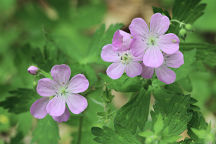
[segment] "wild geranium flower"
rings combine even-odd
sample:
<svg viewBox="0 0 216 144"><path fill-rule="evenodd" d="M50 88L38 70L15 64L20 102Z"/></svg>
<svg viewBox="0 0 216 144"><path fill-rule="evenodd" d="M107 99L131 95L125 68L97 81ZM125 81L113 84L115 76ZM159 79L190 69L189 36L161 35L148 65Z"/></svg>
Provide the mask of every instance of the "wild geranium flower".
<svg viewBox="0 0 216 144"><path fill-rule="evenodd" d="M114 62L108 67L107 72L106 70L108 76L113 79L117 79L121 77L124 72L130 77L134 77L141 74L142 70L142 66L141 65L138 61L140 61L143 59L140 57L135 57L132 53L130 49L130 47L132 40L132 36L124 31L119 30L115 32L113 39L112 44L105 45L102 49L101 56L102 59L107 62Z"/></svg>
<svg viewBox="0 0 216 144"><path fill-rule="evenodd" d="M179 38L174 34L173 33L165 34L169 28L170 22L169 18L166 16L161 15L160 13L155 13L151 18L150 24L150 28L149 30L148 26L145 21L141 18L137 18L133 19L129 27L131 33L134 38L134 41L133 41L131 46L133 55L136 56L142 56L144 65L148 67L156 68L160 67L163 63L164 59L164 57L162 53L163 52L167 54L173 54L178 51L179 47Z"/></svg>
<svg viewBox="0 0 216 144"><path fill-rule="evenodd" d="M183 63L184 65L184 61L183 54L179 51L177 51L177 52L171 55L164 54L164 63L158 68L154 68L148 67L144 65L143 66L143 70L141 76L147 79L152 78L155 70L157 76L159 80L167 84L170 84L174 82L176 78L176 73L167 67L175 68L179 68Z"/></svg>
<svg viewBox="0 0 216 144"><path fill-rule="evenodd" d="M70 113L66 107L66 103L71 112L75 114L78 114L82 112L86 109L88 104L86 98L78 94L79 93L86 91L88 89L89 83L85 76L82 74L78 74L71 78L71 80L70 81L71 72L70 67L64 64L60 65L55 65L51 70L51 75L53 79L45 78L39 80L38 83L37 88L37 92L39 95L43 97L38 100L32 105L31 110L32 115L37 118L40 119L45 117L47 113L51 115L56 121L66 121L69 117Z"/></svg>

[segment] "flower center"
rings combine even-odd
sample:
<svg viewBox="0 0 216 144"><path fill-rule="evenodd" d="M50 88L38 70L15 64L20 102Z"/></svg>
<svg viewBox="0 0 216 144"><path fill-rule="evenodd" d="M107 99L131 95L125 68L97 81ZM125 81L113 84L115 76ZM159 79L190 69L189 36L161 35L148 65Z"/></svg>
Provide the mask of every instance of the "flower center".
<svg viewBox="0 0 216 144"><path fill-rule="evenodd" d="M66 95L68 92L66 87L61 87L59 90L59 95L62 96L66 96Z"/></svg>
<svg viewBox="0 0 216 144"><path fill-rule="evenodd" d="M156 46L157 44L157 38L154 36L150 36L147 42L147 45L150 46Z"/></svg>
<svg viewBox="0 0 216 144"><path fill-rule="evenodd" d="M120 57L121 61L121 63L126 64L128 64L132 59L132 57L130 53L126 52L125 52L123 53L122 53Z"/></svg>

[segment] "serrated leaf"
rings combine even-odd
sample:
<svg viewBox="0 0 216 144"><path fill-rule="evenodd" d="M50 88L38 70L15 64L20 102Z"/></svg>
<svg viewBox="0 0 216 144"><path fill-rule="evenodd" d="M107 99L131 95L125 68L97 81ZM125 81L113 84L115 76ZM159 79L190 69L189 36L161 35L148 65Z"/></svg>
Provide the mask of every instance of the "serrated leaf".
<svg viewBox="0 0 216 144"><path fill-rule="evenodd" d="M105 144L141 144L134 135L130 133L130 131L120 128L116 131L114 131L111 129L107 127L100 128L96 127L93 127L92 130L93 135L97 136L93 139L98 143Z"/></svg>
<svg viewBox="0 0 216 144"><path fill-rule="evenodd" d="M205 11L206 4L200 4L200 1L202 0L175 0L172 11L173 17L172 15L172 19L173 19L177 20L186 24L193 24L198 18L204 14L204 9ZM175 34L179 35L179 31L181 30L180 24L173 21L169 29L169 32L175 33Z"/></svg>
<svg viewBox="0 0 216 144"><path fill-rule="evenodd" d="M6 109L8 109L9 112L12 112L18 114L24 112L26 112L30 110L30 107L34 101L35 100L36 100L38 96L36 95L35 91L31 90L33 89L20 88L19 89L12 91L10 91L11 96L10 96L4 101L0 102L0 105Z"/></svg>
<svg viewBox="0 0 216 144"><path fill-rule="evenodd" d="M156 114L162 114L162 115L164 119L164 124L168 130L168 134L173 135L178 135L182 133L183 131L187 129L187 125L189 121L190 121L192 117L192 113L188 112L188 110L190 107L190 95L185 95L180 91L178 86L173 85L171 86L166 86L165 88L161 88L157 90L154 91L154 95L156 100L154 107L154 110ZM152 118L155 119L155 117Z"/></svg>
<svg viewBox="0 0 216 144"><path fill-rule="evenodd" d="M58 144L58 140L60 139L59 135L59 131L57 123L51 118L53 117L47 116L43 119L39 120L35 129L34 130L32 136L33 134L32 143L43 144Z"/></svg>
<svg viewBox="0 0 216 144"><path fill-rule="evenodd" d="M216 56L215 58L216 52L216 46L215 44L201 43L181 43L180 45L182 50L186 51L194 49L196 49L197 53L196 51L196 59L201 61L205 64L212 67L216 66Z"/></svg>
<svg viewBox="0 0 216 144"><path fill-rule="evenodd" d="M186 23L190 23L190 24L197 20L198 18L204 14L204 9L205 11L206 4L200 4L201 0L175 0L173 7L173 19L178 19L176 20L182 21Z"/></svg>
<svg viewBox="0 0 216 144"><path fill-rule="evenodd" d="M115 128L119 129L118 128L119 126L127 129L134 133L136 132L137 128L140 128L141 131L144 127L145 123L147 120L149 112L150 95L150 91L148 91L143 88L142 87L138 94L131 98L131 100L117 111L114 121Z"/></svg>

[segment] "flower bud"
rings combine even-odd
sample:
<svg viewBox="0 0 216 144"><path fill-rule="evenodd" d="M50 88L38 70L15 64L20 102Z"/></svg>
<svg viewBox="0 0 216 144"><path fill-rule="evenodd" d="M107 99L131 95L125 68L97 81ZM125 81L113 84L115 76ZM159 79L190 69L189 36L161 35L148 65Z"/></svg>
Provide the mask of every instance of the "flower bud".
<svg viewBox="0 0 216 144"><path fill-rule="evenodd" d="M179 35L183 37L186 35L187 31L183 28L179 31Z"/></svg>
<svg viewBox="0 0 216 144"><path fill-rule="evenodd" d="M192 25L190 24L186 24L185 27L187 30L192 30Z"/></svg>
<svg viewBox="0 0 216 144"><path fill-rule="evenodd" d="M28 68L28 72L33 75L36 75L39 69L40 68L38 68L35 66L31 66Z"/></svg>

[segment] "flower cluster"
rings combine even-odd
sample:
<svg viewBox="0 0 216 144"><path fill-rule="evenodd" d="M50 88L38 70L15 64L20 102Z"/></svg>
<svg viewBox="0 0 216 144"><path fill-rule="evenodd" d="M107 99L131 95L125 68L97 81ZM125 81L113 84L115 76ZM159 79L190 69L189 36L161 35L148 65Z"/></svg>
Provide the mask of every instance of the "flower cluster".
<svg viewBox="0 0 216 144"><path fill-rule="evenodd" d="M112 43L104 46L101 53L101 57L104 61L109 62L113 62L108 68L106 72L109 77L113 79L117 79L121 77L124 72L130 77L134 77L140 75L145 78L151 78L155 71L157 76L159 80L167 84L170 84L174 82L176 78L176 73L167 67L175 68L179 68L184 62L183 55L179 50L179 44L180 40L175 34L171 33L165 34L168 30L170 25L170 21L168 17L164 16L159 13L157 13L152 16L150 23L150 29L144 20L140 18L133 19L129 27L131 34L125 32L121 30L116 31L113 37ZM142 63L139 62L142 61Z"/></svg>
<svg viewBox="0 0 216 144"><path fill-rule="evenodd" d="M71 70L69 66L68 66L64 64L60 65L56 65L52 67L51 71L51 75L53 79L45 78L40 79L38 82L37 89L37 93L43 97L37 100L37 101L33 103L30 109L31 114L36 118L40 119L44 118L47 114L51 115L55 121L60 122L67 121L69 118L70 114L69 109L73 114L78 114L82 112L86 109L88 104L86 98L78 94L83 92L87 90L89 85L89 82L83 74L78 74L73 77L70 79L71 74ZM68 109L66 106L67 103Z"/></svg>

